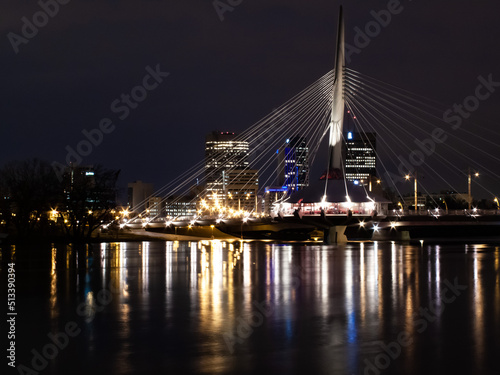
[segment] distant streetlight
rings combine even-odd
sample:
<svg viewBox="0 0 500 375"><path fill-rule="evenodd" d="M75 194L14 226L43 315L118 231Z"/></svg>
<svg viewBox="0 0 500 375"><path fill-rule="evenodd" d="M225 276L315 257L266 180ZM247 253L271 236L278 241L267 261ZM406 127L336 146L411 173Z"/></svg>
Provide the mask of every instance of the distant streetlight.
<svg viewBox="0 0 500 375"><path fill-rule="evenodd" d="M496 198L495 196L494 201L497 205L497 209L499 209L500 207L499 201L497 197Z"/></svg>
<svg viewBox="0 0 500 375"><path fill-rule="evenodd" d="M417 188L418 184L417 179L417 171L415 171L413 175L409 174L408 173L405 177L406 180L410 180L411 177L414 177L414 198L415 208L415 212L417 212L418 208Z"/></svg>
<svg viewBox="0 0 500 375"><path fill-rule="evenodd" d="M470 166L468 169L468 208L469 212L471 210L472 198L471 190L471 186L472 174ZM478 172L474 172L474 177L479 177L479 173Z"/></svg>
<svg viewBox="0 0 500 375"><path fill-rule="evenodd" d="M446 214L448 214L448 207L446 202L444 198L442 199L446 209Z"/></svg>

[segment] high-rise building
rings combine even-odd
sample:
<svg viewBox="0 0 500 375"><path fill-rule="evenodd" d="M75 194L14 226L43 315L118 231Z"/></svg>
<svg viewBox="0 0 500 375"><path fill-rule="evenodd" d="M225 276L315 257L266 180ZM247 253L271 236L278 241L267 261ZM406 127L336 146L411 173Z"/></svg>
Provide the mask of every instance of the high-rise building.
<svg viewBox="0 0 500 375"><path fill-rule="evenodd" d="M278 150L278 172L280 176L279 183L290 191L297 191L309 186L309 152L306 140L304 137L297 137L286 139L286 144L283 151Z"/></svg>
<svg viewBox="0 0 500 375"><path fill-rule="evenodd" d="M154 196L156 197L150 196L152 197L149 197L146 203L146 212L148 217L154 218L162 216L163 212L163 198Z"/></svg>
<svg viewBox="0 0 500 375"><path fill-rule="evenodd" d="M170 219L189 218L193 218L196 214L197 209L196 204L196 195L187 195L185 196L172 196L166 199L166 206L165 211L166 217Z"/></svg>
<svg viewBox="0 0 500 375"><path fill-rule="evenodd" d="M345 167L345 176L348 181L365 181L376 176L376 133L366 133L348 132L346 138Z"/></svg>
<svg viewBox="0 0 500 375"><path fill-rule="evenodd" d="M205 169L206 189L207 195L212 196L215 192L220 200L224 193L228 179L226 175L229 171L238 170L243 170L248 169L249 164L248 160L249 150L249 143L246 141L238 140L236 134L232 132L226 132L214 131L206 136L205 149Z"/></svg>
<svg viewBox="0 0 500 375"><path fill-rule="evenodd" d="M257 195L259 186L259 180L258 170L248 169L233 169L225 172L223 181L224 195L224 200L227 206L234 209L251 210L255 209L256 213L258 210L255 208L258 207Z"/></svg>
<svg viewBox="0 0 500 375"><path fill-rule="evenodd" d="M153 184L149 183L145 183L139 180L132 183L128 183L128 205L132 211L139 213L143 212L146 208L146 204L150 196L152 196L154 191Z"/></svg>

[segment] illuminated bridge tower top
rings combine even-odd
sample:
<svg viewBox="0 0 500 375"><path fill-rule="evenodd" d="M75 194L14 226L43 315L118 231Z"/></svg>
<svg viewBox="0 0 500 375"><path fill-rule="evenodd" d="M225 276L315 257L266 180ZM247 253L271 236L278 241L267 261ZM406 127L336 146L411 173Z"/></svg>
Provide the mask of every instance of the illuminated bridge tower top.
<svg viewBox="0 0 500 375"><path fill-rule="evenodd" d="M337 45L335 65L334 76L335 74L332 96L332 105L329 129L329 165L330 169L335 169L342 170L342 142L343 124L345 105L343 91L344 93L344 78L345 56L344 23L343 12L342 7L340 7L338 28L337 37Z"/></svg>

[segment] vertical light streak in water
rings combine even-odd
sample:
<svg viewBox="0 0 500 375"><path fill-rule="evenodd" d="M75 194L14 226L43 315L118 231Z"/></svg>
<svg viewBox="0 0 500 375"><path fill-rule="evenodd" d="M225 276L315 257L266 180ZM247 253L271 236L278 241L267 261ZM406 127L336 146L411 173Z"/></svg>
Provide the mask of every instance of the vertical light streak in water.
<svg viewBox="0 0 500 375"><path fill-rule="evenodd" d="M57 308L57 268L56 270L57 260L56 258L57 254L57 250L53 243L52 245L51 254L51 277L50 300L50 313L52 319L58 316L59 312Z"/></svg>
<svg viewBox="0 0 500 375"><path fill-rule="evenodd" d="M68 245L66 251L66 266L67 270L69 270L71 265L72 252L72 248L71 245ZM69 284L69 279L68 282Z"/></svg>
<svg viewBox="0 0 500 375"><path fill-rule="evenodd" d="M149 242L144 241L143 243L142 241L142 259L141 280L142 292L144 297L148 295L149 291Z"/></svg>
<svg viewBox="0 0 500 375"><path fill-rule="evenodd" d="M428 246L427 249L427 279L429 294L429 300L432 296L432 262L431 264L432 256L432 250L431 246Z"/></svg>
<svg viewBox="0 0 500 375"><path fill-rule="evenodd" d="M107 253L106 242L105 244L104 242L100 244L100 254L101 260L100 264L101 268L101 279L102 277L101 284L101 288L104 289L106 288L106 274L107 266L109 262L107 258Z"/></svg>
<svg viewBox="0 0 500 375"><path fill-rule="evenodd" d="M227 258L224 264L226 268L226 273L224 283L224 288L227 292L227 312L228 316L234 316L235 308L235 301L234 299L235 295L234 291L235 287L233 282L234 280L233 254L230 250L230 244L225 242L224 241L223 246L224 249L223 252Z"/></svg>
<svg viewBox="0 0 500 375"><path fill-rule="evenodd" d="M437 301L441 301L441 265L440 263L441 249L439 245L436 245L436 250L434 266L435 280L436 295L436 299ZM440 322L440 318L438 322L439 324Z"/></svg>
<svg viewBox="0 0 500 375"><path fill-rule="evenodd" d="M321 289L321 299L322 307L324 311L329 311L328 300L329 302L328 292L329 294L329 280L328 257L328 251L320 251L320 265L321 285L320 283Z"/></svg>
<svg viewBox="0 0 500 375"><path fill-rule="evenodd" d="M281 269L282 279L280 286L281 291L282 289L283 300L288 302L284 304L282 311L282 317L286 322L286 335L288 339L291 339L292 331L291 326L292 312L292 308L294 297L294 292L292 263L291 259L292 253L292 248L289 244L281 247L281 261L278 267Z"/></svg>
<svg viewBox="0 0 500 375"><path fill-rule="evenodd" d="M415 286L418 282L416 274L415 277L415 281L413 278L413 273L418 273L418 263L413 265L412 261L412 257L407 254L404 260L404 283L402 286L406 291L404 300L405 308L405 322L406 330L411 336L415 335L415 326L414 321L416 312L416 308L419 306L415 300ZM416 253L422 251L419 249L415 251Z"/></svg>
<svg viewBox="0 0 500 375"><path fill-rule="evenodd" d="M212 254L211 258L212 278L212 285L211 289L212 297L212 310L213 316L214 330L220 329L220 321L222 317L222 299L223 277L223 252L222 245L220 241L211 241L211 248Z"/></svg>
<svg viewBox="0 0 500 375"><path fill-rule="evenodd" d="M128 283L127 276L128 278L127 261L126 253L127 251L128 243L124 242L118 244L117 248L119 252L119 278L118 282L120 286L120 290L122 291L121 296L121 301L124 302L128 297ZM128 300L127 303L128 305ZM128 322L128 317L127 320Z"/></svg>
<svg viewBox="0 0 500 375"><path fill-rule="evenodd" d="M404 290L404 249L403 245L399 245L398 252L399 252L398 271L398 279L399 297L399 301L403 301L405 291Z"/></svg>
<svg viewBox="0 0 500 375"><path fill-rule="evenodd" d="M320 310L324 309L323 308L321 296L323 291L321 283L322 282L321 275L322 277L321 260L321 255L322 251L318 251L320 252L315 252L313 256L313 260L315 263L313 268L314 272L315 281L314 283L316 291L317 289L317 294L318 300L320 304Z"/></svg>
<svg viewBox="0 0 500 375"><path fill-rule="evenodd" d="M115 249L117 264L118 272L112 272L118 276L115 282L114 280L114 287L119 290L119 315L119 336L121 345L116 357L116 367L123 371L130 368L130 359L131 355L130 344L130 335L131 331L130 326L130 310L129 291L127 261L127 253L129 245L127 242L115 243Z"/></svg>
<svg viewBox="0 0 500 375"><path fill-rule="evenodd" d="M371 315L376 312L379 305L378 294L377 295L378 285L378 265L377 246L377 242L373 243L373 247L372 251L365 250L365 254L367 255L365 262L366 263L367 297L368 309Z"/></svg>
<svg viewBox="0 0 500 375"><path fill-rule="evenodd" d="M241 243L240 249L242 249L243 253L243 283L244 291L243 295L244 301L244 305L246 309L251 309L251 295L250 291L251 283L251 251L249 243Z"/></svg>
<svg viewBox="0 0 500 375"><path fill-rule="evenodd" d="M500 315L500 247L496 247L495 250L495 272L496 276L495 295L495 316L499 317Z"/></svg>
<svg viewBox="0 0 500 375"><path fill-rule="evenodd" d="M275 308L274 314L278 316L280 311L278 309L280 299L282 295L282 291L283 289L282 285L282 281L281 254L281 247L273 244L272 246L271 265L271 274L270 297L270 302Z"/></svg>
<svg viewBox="0 0 500 375"><path fill-rule="evenodd" d="M383 322L384 308L384 300L382 284L382 280L383 274L379 271L380 265L379 267L379 262L381 262L381 258L379 258L379 252L378 243L376 240L373 245L374 247L374 260L373 258L374 266L374 277L375 281L374 284L376 288L377 292L377 297L375 306L378 306L378 315L379 321Z"/></svg>
<svg viewBox="0 0 500 375"><path fill-rule="evenodd" d="M199 323L199 331L207 335L213 334L212 330L213 328L213 321L214 317L211 310L214 308L212 298L213 289L210 284L211 280L211 270L210 268L211 264L210 255L207 251L205 244L205 241L198 242L198 247L200 251L200 277L198 282L199 314L198 325Z"/></svg>
<svg viewBox="0 0 500 375"><path fill-rule="evenodd" d="M392 305L393 309L397 308L397 286L398 282L397 267L397 251L395 242L391 242L391 291Z"/></svg>
<svg viewBox="0 0 500 375"><path fill-rule="evenodd" d="M272 270L272 262L273 246L275 245L269 246L271 245L266 245L265 249L266 249L265 257L266 269L266 283L265 281L266 289L266 302L269 303L271 299L271 295L272 275L273 271Z"/></svg>
<svg viewBox="0 0 500 375"><path fill-rule="evenodd" d="M280 268L282 273L282 286L286 287L284 289L288 291L292 290L292 276L291 257L292 251L291 246L287 245L282 247L281 250L282 255L281 256L281 260L282 264L280 264ZM286 298L290 297L290 295L287 295Z"/></svg>
<svg viewBox="0 0 500 375"><path fill-rule="evenodd" d="M195 290L197 286L198 276L197 268L198 256L198 251L197 244L196 242L192 242L190 248L190 289Z"/></svg>
<svg viewBox="0 0 500 375"><path fill-rule="evenodd" d="M247 243L241 243L240 248L242 253L243 261L242 268L243 266L243 283L244 287L246 287L250 286L251 282L251 270L250 245Z"/></svg>
<svg viewBox="0 0 500 375"><path fill-rule="evenodd" d="M477 251L481 248L477 245L473 245L473 287L474 289L472 294L473 298L473 305L474 313L473 324L474 330L473 334L475 338L475 358L478 365L484 363L484 342L485 338L484 325L484 293L481 275L483 262L481 260L482 254Z"/></svg>
<svg viewBox="0 0 500 375"><path fill-rule="evenodd" d="M353 309L353 267L352 250L348 248L345 253L345 265L344 276L345 280L344 280L346 300L346 307L348 315Z"/></svg>
<svg viewBox="0 0 500 375"><path fill-rule="evenodd" d="M354 277L353 270L353 264L352 249L346 249L345 266L345 279L344 283L345 285L345 289L346 303L345 303L347 323L347 341L351 344L356 342L357 334L356 330L355 313L354 299L353 297L354 293L353 289L354 285L353 281Z"/></svg>
<svg viewBox="0 0 500 375"><path fill-rule="evenodd" d="M172 304L173 299L172 292L173 287L172 284L172 275L173 271L172 267L173 247L174 243L171 241L167 241L165 251L165 307L167 323L168 323L171 316L171 312L173 307Z"/></svg>
<svg viewBox="0 0 500 375"><path fill-rule="evenodd" d="M172 266L173 246L173 242L169 241L166 244L165 268L165 285L167 293L167 301L170 295L170 291L172 288Z"/></svg>
<svg viewBox="0 0 500 375"><path fill-rule="evenodd" d="M365 326L366 316L366 297L367 299L366 292L366 276L365 253L365 247L363 241L360 244L360 262L359 266L360 272L360 314L361 326Z"/></svg>
<svg viewBox="0 0 500 375"><path fill-rule="evenodd" d="M272 289L271 296L271 300L275 299L276 298L275 293L276 285L278 285L280 281L280 268L276 265L279 264L279 255L280 255L279 251L279 247L274 244L272 246L272 251L270 259L271 271L271 291Z"/></svg>

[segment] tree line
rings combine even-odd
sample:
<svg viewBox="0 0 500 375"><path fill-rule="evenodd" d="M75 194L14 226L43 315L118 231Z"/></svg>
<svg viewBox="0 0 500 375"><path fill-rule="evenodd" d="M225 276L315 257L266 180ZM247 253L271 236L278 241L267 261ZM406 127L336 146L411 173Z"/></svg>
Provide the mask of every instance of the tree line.
<svg viewBox="0 0 500 375"><path fill-rule="evenodd" d="M73 165L67 167L62 176L58 176L52 167L48 162L36 158L20 161L13 161L6 164L0 169L0 232L5 232L15 238L22 240L43 237L64 237L76 241L82 241L89 240L94 232L98 229L102 222L112 219L112 210L116 208L117 181L120 170L107 169L100 165L89 167Z"/></svg>

